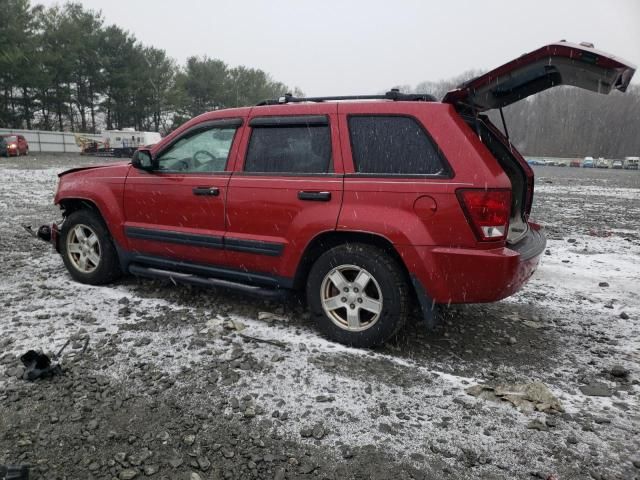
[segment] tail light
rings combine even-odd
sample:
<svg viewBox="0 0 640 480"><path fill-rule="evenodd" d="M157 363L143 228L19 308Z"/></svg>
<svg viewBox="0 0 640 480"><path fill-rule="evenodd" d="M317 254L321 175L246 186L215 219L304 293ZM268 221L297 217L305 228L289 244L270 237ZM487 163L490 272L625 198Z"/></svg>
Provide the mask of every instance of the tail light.
<svg viewBox="0 0 640 480"><path fill-rule="evenodd" d="M479 239L483 241L492 241L503 240L507 237L511 206L511 191L507 189L462 189L457 191L457 195L463 209L467 218Z"/></svg>
<svg viewBox="0 0 640 480"><path fill-rule="evenodd" d="M10 144L9 143L8 148L11 149L17 148L17 145L15 144Z"/></svg>

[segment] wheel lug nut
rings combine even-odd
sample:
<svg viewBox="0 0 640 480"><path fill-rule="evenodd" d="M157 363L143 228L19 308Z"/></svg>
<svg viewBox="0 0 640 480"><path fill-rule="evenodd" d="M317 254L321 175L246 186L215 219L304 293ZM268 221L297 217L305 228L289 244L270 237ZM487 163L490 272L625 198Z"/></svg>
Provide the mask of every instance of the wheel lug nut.
<svg viewBox="0 0 640 480"><path fill-rule="evenodd" d="M358 298L357 301L358 303L362 303L363 302L362 298Z"/></svg>
<svg viewBox="0 0 640 480"><path fill-rule="evenodd" d="M347 302L347 298L346 297L342 297L341 300L342 303L346 303Z"/></svg>
<svg viewBox="0 0 640 480"><path fill-rule="evenodd" d="M344 290L345 293L348 293L349 292L349 288L345 287Z"/></svg>
<svg viewBox="0 0 640 480"><path fill-rule="evenodd" d="M353 288L355 289L353 289L355 293L358 293L359 291L360 290L356 287Z"/></svg>

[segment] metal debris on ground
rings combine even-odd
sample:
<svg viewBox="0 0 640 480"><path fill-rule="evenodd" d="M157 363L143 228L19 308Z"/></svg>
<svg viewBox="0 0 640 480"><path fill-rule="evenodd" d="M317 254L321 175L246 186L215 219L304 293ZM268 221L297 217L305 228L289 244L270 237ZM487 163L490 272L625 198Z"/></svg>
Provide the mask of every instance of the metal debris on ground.
<svg viewBox="0 0 640 480"><path fill-rule="evenodd" d="M20 358L26 369L23 375L23 379L31 381L42 378L47 378L55 375L62 374L62 369L59 364L51 364L50 358L44 353L33 350L30 350L23 354Z"/></svg>
<svg viewBox="0 0 640 480"><path fill-rule="evenodd" d="M551 392L546 385L540 382L532 382L525 384L506 384L493 387L485 385L477 385L467 388L466 391L469 395L484 399L498 402L503 401L508 401L521 411L525 412L538 411L550 413L557 412L563 412L564 410L560 402Z"/></svg>
<svg viewBox="0 0 640 480"><path fill-rule="evenodd" d="M226 330L234 330L239 332L245 329L246 327L242 322L236 319L228 319L223 322L223 328Z"/></svg>
<svg viewBox="0 0 640 480"><path fill-rule="evenodd" d="M61 356L66 347L70 344L71 340L70 337L66 342L60 349L53 357L54 360L58 360Z"/></svg>
<svg viewBox="0 0 640 480"><path fill-rule="evenodd" d="M286 348L286 343L280 341L268 339L259 338L240 333L238 333L239 336L249 341L260 343L264 343L279 347L280 348Z"/></svg>
<svg viewBox="0 0 640 480"><path fill-rule="evenodd" d="M29 480L29 467L25 465L16 466L12 465L0 465L0 480Z"/></svg>
<svg viewBox="0 0 640 480"><path fill-rule="evenodd" d="M599 237L604 238L612 236L612 232L610 231L594 228L590 228L588 232L588 235L596 237Z"/></svg>
<svg viewBox="0 0 640 480"><path fill-rule="evenodd" d="M289 319L287 317L273 313L264 311L260 311L262 312L258 312L258 320L263 321L265 321L269 323L278 322L289 322Z"/></svg>

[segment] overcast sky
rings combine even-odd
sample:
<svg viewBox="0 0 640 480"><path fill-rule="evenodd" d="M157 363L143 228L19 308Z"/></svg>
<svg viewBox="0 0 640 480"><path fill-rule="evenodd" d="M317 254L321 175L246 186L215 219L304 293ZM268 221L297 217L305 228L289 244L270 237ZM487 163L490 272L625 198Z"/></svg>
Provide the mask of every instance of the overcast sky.
<svg viewBox="0 0 640 480"><path fill-rule="evenodd" d="M640 65L640 0L538 0L534 1L492 0L387 1L289 0L264 1L252 0L219 1L215 0L78 0L88 8L101 11L107 23L114 23L131 32L144 44L162 48L182 64L191 55L207 56L221 59L232 66L243 65L262 69L289 86L298 86L308 95L380 93L394 85L414 85L425 80L437 80L457 75L468 69L486 69L494 67L545 44L564 39L575 42L586 41L594 43L596 47ZM51 0L31 1L49 6L59 2Z"/></svg>

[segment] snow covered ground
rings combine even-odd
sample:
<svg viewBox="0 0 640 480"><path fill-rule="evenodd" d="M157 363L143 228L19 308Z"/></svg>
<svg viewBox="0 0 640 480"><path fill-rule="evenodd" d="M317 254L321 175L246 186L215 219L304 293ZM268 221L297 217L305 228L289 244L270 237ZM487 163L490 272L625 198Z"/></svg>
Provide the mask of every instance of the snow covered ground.
<svg viewBox="0 0 640 480"><path fill-rule="evenodd" d="M296 478L314 474L329 478L590 478L631 478L638 475L640 404L638 400L640 367L640 174L605 179L609 171L573 172L570 183L561 169L540 168L534 217L549 227L548 249L535 276L522 292L500 303L452 307L443 312L440 326L428 333L417 318L396 341L376 351L352 349L325 340L317 333L303 307L293 300L280 304L245 298L237 294L127 279L108 287L90 287L74 283L46 244L36 243L17 228L19 223L38 225L58 216L51 202L57 172L83 160L52 157L40 169L36 160L10 162L0 170L0 347L0 463L40 462L40 478L117 478L125 470L154 466L167 478L190 478L192 472L204 478L274 478ZM542 381L561 402L565 413L522 413L507 402L498 403L469 395L465 389L476 384L498 385ZM71 339L62 360L67 376L33 385L16 378L21 372L16 358L30 348L55 352ZM29 397L28 409L55 421L42 428L16 399ZM59 454L45 452L49 434L61 444ZM170 427L159 411L174 404ZM136 466L140 450L153 452ZM130 427L115 428L124 417Z"/></svg>

